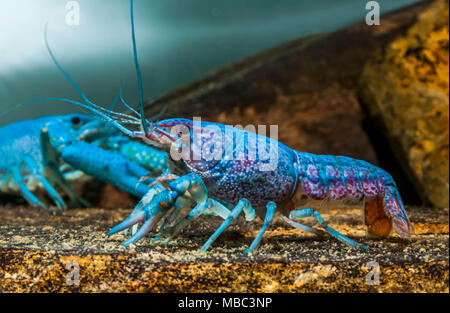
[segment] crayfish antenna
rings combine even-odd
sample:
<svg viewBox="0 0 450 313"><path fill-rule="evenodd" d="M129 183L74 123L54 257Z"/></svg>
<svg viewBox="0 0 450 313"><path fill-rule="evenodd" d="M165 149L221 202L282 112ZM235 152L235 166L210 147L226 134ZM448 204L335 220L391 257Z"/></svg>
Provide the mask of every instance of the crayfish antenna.
<svg viewBox="0 0 450 313"><path fill-rule="evenodd" d="M72 100L68 101L68 99L59 99L53 98L48 100L54 100L61 101L70 102L78 105L89 110L93 113L102 118L112 123L116 126L122 131L124 130L124 127L116 120L111 116L121 119L122 122L130 122L134 123L140 121L135 117L122 113L116 112L95 104L89 100L78 85L72 78L69 74L62 66L58 61L55 56L49 44L48 39L48 24L46 22L44 32L44 38L46 47L49 54L53 62L66 79L74 88L77 93L82 99L86 106L81 106L80 103ZM28 101L24 103L35 102L33 101ZM23 105L23 103L19 105Z"/></svg>
<svg viewBox="0 0 450 313"><path fill-rule="evenodd" d="M148 135L148 129L147 120L145 119L144 108L143 93L142 80L142 76L141 71L138 60L136 43L135 34L134 19L133 0L130 0L130 10L131 26L133 50L133 54L136 71L138 87L139 103L140 111L141 127L145 134Z"/></svg>
<svg viewBox="0 0 450 313"><path fill-rule="evenodd" d="M1 117L26 104L41 101L58 101L71 103L88 110L102 119L111 123L122 132L131 137L144 137L149 134L149 129L148 125L152 123L145 118L143 97L142 76L138 60L134 24L133 0L130 0L130 9L132 33L133 53L138 85L140 114L123 100L123 83L121 84L120 91L113 103L110 109L97 105L88 99L79 86L75 82L69 74L60 64L57 60L48 42L48 23L45 24L44 39L47 50L53 62L66 79L73 87L84 103L70 99L50 97L34 99L20 103L0 114ZM131 110L137 117L123 113L113 111L115 105L119 99L125 107ZM140 125L140 131L136 132L126 128L120 123L127 124ZM165 112L165 107L160 113L151 119L152 121L160 117Z"/></svg>

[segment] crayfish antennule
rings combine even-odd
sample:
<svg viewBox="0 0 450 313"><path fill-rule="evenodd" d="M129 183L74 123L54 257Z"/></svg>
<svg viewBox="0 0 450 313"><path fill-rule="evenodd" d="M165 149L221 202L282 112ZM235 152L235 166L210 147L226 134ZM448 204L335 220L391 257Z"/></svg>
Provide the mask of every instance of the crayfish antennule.
<svg viewBox="0 0 450 313"><path fill-rule="evenodd" d="M137 138L141 138L145 137L145 136L144 132L140 131L133 131L132 133L132 137Z"/></svg>

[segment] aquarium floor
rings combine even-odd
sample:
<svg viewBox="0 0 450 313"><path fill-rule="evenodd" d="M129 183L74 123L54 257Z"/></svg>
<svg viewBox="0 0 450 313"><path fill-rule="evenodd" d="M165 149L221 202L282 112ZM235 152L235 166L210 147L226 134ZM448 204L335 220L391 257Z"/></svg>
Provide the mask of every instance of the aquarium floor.
<svg viewBox="0 0 450 313"><path fill-rule="evenodd" d="M258 231L262 221L244 225L242 219L232 224L205 254L197 251L221 221L214 217L200 217L177 238L165 246L152 245L149 235L128 250L119 245L127 238L122 233L107 237L106 232L130 213L130 209L71 209L58 215L52 210L33 209L25 207L3 206L0 210L0 292L278 292L449 292L449 210L413 207L407 208L416 232L410 241L394 236L384 240L366 238L362 218L362 211L358 209L337 209L323 212L323 216L333 228L370 247L369 252L353 250L327 236L319 238L284 225L281 220L277 220L266 234L259 249L248 257L242 254ZM375 260L380 266L379 285L366 283L366 277L369 272L365 264ZM73 263L79 266L79 283L73 280Z"/></svg>

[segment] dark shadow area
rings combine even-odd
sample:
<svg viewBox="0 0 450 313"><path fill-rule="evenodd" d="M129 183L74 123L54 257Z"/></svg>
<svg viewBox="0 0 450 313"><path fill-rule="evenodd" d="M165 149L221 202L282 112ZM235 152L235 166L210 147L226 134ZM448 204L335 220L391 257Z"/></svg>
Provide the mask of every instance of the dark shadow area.
<svg viewBox="0 0 450 313"><path fill-rule="evenodd" d="M404 170L400 162L395 156L387 137L374 121L367 117L362 120L362 126L368 137L375 152L381 167L390 174L391 174L395 181L405 204L414 205L422 205L423 203L415 187ZM364 110L363 104L362 106L363 110Z"/></svg>
<svg viewBox="0 0 450 313"><path fill-rule="evenodd" d="M0 206L10 205L15 206L28 205L26 201L21 197L17 195L6 194L2 193L0 197Z"/></svg>

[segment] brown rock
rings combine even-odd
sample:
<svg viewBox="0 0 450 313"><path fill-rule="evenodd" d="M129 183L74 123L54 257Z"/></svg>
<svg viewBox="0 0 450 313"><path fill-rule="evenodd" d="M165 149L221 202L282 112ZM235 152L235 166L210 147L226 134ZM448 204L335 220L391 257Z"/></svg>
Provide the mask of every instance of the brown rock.
<svg viewBox="0 0 450 313"><path fill-rule="evenodd" d="M423 200L441 207L449 207L449 24L448 1L439 0L433 3L427 10L420 14L416 23L408 30L406 35L395 40L366 64L360 80L361 88L361 96L373 117L378 121L381 128L387 135L395 153L402 162Z"/></svg>

